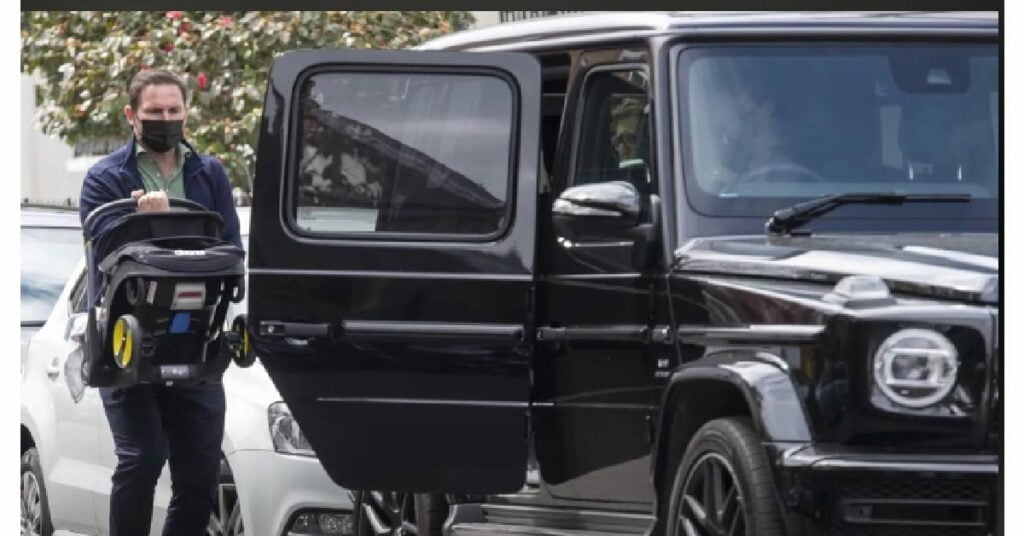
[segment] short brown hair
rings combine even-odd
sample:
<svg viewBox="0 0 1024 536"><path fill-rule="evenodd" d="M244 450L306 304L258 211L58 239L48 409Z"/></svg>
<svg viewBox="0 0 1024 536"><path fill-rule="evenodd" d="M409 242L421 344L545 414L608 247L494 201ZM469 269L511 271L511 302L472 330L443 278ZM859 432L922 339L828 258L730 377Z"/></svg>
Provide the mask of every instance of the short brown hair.
<svg viewBox="0 0 1024 536"><path fill-rule="evenodd" d="M165 69L145 69L138 72L131 80L128 87L129 103L132 110L137 110L139 103L141 92L145 87L155 85L174 85L178 87L182 94L183 102L187 103L187 89L185 84L180 77Z"/></svg>

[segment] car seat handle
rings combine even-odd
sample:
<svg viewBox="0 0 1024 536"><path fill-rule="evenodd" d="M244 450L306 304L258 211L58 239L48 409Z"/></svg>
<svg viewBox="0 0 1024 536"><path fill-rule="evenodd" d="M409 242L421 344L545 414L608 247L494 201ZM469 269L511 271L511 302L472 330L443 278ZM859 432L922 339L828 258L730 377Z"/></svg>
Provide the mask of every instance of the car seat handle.
<svg viewBox="0 0 1024 536"><path fill-rule="evenodd" d="M137 200L129 198L112 201L101 205L90 212L83 223L83 232L88 236L92 228L92 224L100 215L115 211L137 207ZM169 198L169 206L173 208L185 208L194 211L209 211L206 207L201 204L191 200L176 198Z"/></svg>
<svg viewBox="0 0 1024 536"><path fill-rule="evenodd" d="M207 211L211 210L197 202L191 200L178 198L169 198L169 204L171 208L187 208L194 211Z"/></svg>

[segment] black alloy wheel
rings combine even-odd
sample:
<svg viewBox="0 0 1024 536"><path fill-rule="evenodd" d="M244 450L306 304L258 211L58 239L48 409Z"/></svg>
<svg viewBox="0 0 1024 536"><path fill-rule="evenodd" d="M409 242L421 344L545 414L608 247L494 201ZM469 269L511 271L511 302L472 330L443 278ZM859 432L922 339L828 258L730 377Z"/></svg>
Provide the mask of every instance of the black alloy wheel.
<svg viewBox="0 0 1024 536"><path fill-rule="evenodd" d="M737 485L734 470L726 458L714 453L707 453L698 460L688 475L682 491L683 495L676 520L678 532L687 536L707 535L712 536L745 536L746 518L744 499Z"/></svg>
<svg viewBox="0 0 1024 536"><path fill-rule="evenodd" d="M691 440L679 465L674 482L666 525L668 536L782 536L783 528L769 463L749 419L734 417L714 420L704 425Z"/></svg>
<svg viewBox="0 0 1024 536"><path fill-rule="evenodd" d="M389 491L360 491L354 493L355 526L357 536L441 536L443 523L447 514L447 504L442 496Z"/></svg>

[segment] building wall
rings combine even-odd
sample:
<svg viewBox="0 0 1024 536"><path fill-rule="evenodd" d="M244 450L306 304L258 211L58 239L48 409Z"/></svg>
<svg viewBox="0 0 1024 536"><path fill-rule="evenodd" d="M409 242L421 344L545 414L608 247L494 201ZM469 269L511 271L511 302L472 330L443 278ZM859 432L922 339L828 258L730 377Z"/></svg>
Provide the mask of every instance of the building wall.
<svg viewBox="0 0 1024 536"><path fill-rule="evenodd" d="M94 159L76 159L70 146L57 139L45 135L35 126L34 117L36 109L34 97L36 80L29 76L22 74L21 79L21 197L22 202L52 205L77 205L83 174Z"/></svg>
<svg viewBox="0 0 1024 536"><path fill-rule="evenodd" d="M529 19L538 18L570 13L577 13L580 11L471 11L475 18L475 22L472 28L479 28L492 25Z"/></svg>
<svg viewBox="0 0 1024 536"><path fill-rule="evenodd" d="M475 22L472 28L477 28L494 25L500 23L499 11L471 11L471 14L475 17Z"/></svg>

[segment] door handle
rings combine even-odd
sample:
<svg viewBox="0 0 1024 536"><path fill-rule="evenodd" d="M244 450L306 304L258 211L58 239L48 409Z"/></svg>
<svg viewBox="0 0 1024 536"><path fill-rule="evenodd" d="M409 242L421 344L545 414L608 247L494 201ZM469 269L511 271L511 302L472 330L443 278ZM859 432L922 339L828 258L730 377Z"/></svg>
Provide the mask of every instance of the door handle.
<svg viewBox="0 0 1024 536"><path fill-rule="evenodd" d="M60 370L59 361L60 363L60 357L54 357L51 361L46 368L46 372L47 376L51 379L55 379L59 376Z"/></svg>

